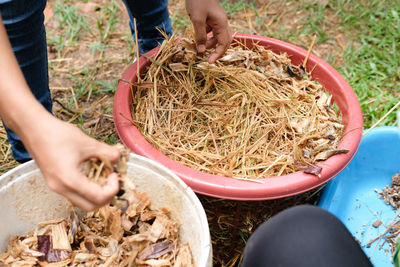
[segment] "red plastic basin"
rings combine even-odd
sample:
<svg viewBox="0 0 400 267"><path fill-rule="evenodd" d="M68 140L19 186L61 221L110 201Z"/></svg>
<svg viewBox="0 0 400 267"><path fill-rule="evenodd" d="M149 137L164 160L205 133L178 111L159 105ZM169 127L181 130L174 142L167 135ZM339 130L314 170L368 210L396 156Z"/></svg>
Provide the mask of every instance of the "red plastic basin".
<svg viewBox="0 0 400 267"><path fill-rule="evenodd" d="M344 169L352 159L358 149L361 139L363 126L361 109L357 98L351 87L345 80L333 67L314 55L310 55L306 68L309 72L316 65L312 73L312 79L316 80L322 84L332 95L342 115L342 120L345 126L345 133L338 147L350 150L347 154L336 155L323 162L317 164L322 167L321 179L313 175L298 172L283 176L262 178L263 184L205 173L188 167L169 158L156 149L144 138L136 127L131 122L132 95L130 82L136 82L137 66L136 62L131 65L124 74L118 85L114 100L113 116L117 131L123 143L135 153L159 162L174 172L189 186L196 192L206 195L228 199L243 200L263 200L281 198L301 193L310 190L327 182ZM277 53L284 52L291 56L292 64L301 65L308 51L291 44L278 40L266 37L236 33L235 38L246 42L249 47L255 42ZM150 63L148 59L140 57L140 70L142 74ZM158 47L147 53L147 57L155 57Z"/></svg>

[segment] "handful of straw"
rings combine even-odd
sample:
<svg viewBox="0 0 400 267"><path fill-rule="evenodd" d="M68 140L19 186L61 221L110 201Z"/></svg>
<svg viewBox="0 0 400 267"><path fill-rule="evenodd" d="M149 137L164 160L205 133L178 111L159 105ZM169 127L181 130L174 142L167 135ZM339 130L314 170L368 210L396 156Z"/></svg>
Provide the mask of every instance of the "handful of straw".
<svg viewBox="0 0 400 267"><path fill-rule="evenodd" d="M234 41L223 57L213 64L208 63L209 52L198 54L193 40L184 38L178 41L174 36L164 42L145 75L135 86L133 112L133 121L146 139L160 151L171 158L188 166L207 173L242 179L254 179L262 177L279 176L302 170L320 176L321 169L316 163L338 153L346 153L347 150L337 149L344 128L334 107L332 98L319 83L311 80L303 67L293 66L287 53L277 54L255 43L251 49L238 41Z"/></svg>

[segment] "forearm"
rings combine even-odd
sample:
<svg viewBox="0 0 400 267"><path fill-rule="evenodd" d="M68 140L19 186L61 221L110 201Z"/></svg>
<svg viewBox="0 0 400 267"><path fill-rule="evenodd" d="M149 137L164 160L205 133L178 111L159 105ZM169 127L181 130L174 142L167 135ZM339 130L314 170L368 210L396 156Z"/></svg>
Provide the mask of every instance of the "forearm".
<svg viewBox="0 0 400 267"><path fill-rule="evenodd" d="M3 24L0 16L0 102L0 116L7 126L11 129L25 142L29 142L29 137L24 133L34 133L38 123L43 123L43 120L52 119L52 117L35 98L28 86L20 69L11 47Z"/></svg>
<svg viewBox="0 0 400 267"><path fill-rule="evenodd" d="M110 175L107 184L102 187L89 181L81 171L81 164L90 158L107 158L114 162L120 156L117 149L95 140L89 137L73 125L62 121L52 115L39 103L31 92L20 69L9 42L4 26L0 17L0 116L9 128L13 130L21 139L30 154L40 168L49 188L69 199L75 205L86 211L92 210L107 203L118 191L119 187L118 178L115 173Z"/></svg>

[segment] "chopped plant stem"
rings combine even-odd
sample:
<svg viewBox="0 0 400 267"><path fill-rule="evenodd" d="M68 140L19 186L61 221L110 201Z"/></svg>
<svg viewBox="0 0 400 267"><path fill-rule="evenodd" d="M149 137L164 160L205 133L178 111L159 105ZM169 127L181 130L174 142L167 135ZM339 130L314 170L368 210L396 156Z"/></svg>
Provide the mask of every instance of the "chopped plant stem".
<svg viewBox="0 0 400 267"><path fill-rule="evenodd" d="M249 181L249 182L253 182L263 184L265 184L265 182L261 180L252 179L248 178L236 178L234 179Z"/></svg>
<svg viewBox="0 0 400 267"><path fill-rule="evenodd" d="M135 37L136 55L137 73L137 83L139 83L141 82L140 71L140 57L138 41L138 35L136 23L136 18L134 18L134 23Z"/></svg>
<svg viewBox="0 0 400 267"><path fill-rule="evenodd" d="M72 94L75 107L76 110L79 110L78 102L77 102L74 89L71 87L71 89L70 89Z"/></svg>
<svg viewBox="0 0 400 267"><path fill-rule="evenodd" d="M220 154L217 144L215 140L215 137L214 136L211 128L209 124L208 126L209 126L210 133L215 147L216 151L218 155Z"/></svg>
<svg viewBox="0 0 400 267"><path fill-rule="evenodd" d="M265 173L269 171L269 169L270 169L276 165L277 163L284 155L280 155L277 159L262 172L259 176L260 177L262 177Z"/></svg>
<svg viewBox="0 0 400 267"><path fill-rule="evenodd" d="M120 114L123 118L127 120L133 124L135 124L134 121L131 120L131 119L124 115L125 114L120 113Z"/></svg>
<svg viewBox="0 0 400 267"><path fill-rule="evenodd" d="M310 74L313 73L313 72L317 66L318 64L317 62L313 67L310 72Z"/></svg>
<svg viewBox="0 0 400 267"><path fill-rule="evenodd" d="M307 53L307 54L303 62L303 65L302 65L305 70L306 66L307 62L312 50L312 48L314 44L317 37L318 36L314 35L308 50Z"/></svg>
<svg viewBox="0 0 400 267"><path fill-rule="evenodd" d="M396 232L395 237L400 233L400 229L398 226L396 230L396 228L400 223L400 221L398 220L396 221L394 220L400 216L400 212L398 212L392 220L386 227L386 229L382 234L371 240L366 244L367 247L371 245L373 243L380 240L384 237L390 232L392 233ZM390 240L392 241L390 242L392 246L391 248L393 253L394 250L394 246L393 248L394 242L394 240ZM374 249L375 251L377 244ZM393 230L395 229L396 231Z"/></svg>

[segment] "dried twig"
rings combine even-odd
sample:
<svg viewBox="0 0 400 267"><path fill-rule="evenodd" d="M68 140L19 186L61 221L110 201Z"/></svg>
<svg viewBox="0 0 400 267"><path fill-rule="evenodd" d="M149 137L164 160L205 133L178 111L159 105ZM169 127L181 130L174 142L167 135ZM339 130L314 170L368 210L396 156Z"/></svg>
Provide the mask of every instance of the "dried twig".
<svg viewBox="0 0 400 267"><path fill-rule="evenodd" d="M394 106L383 116L373 125L366 131L363 134L364 137L367 134L373 129L377 126L389 115L398 107L400 106L400 101Z"/></svg>
<svg viewBox="0 0 400 267"><path fill-rule="evenodd" d="M308 49L307 54L304 60L302 65L305 70L306 66L308 59L310 55L315 41L317 37L318 36L314 35L311 43Z"/></svg>

